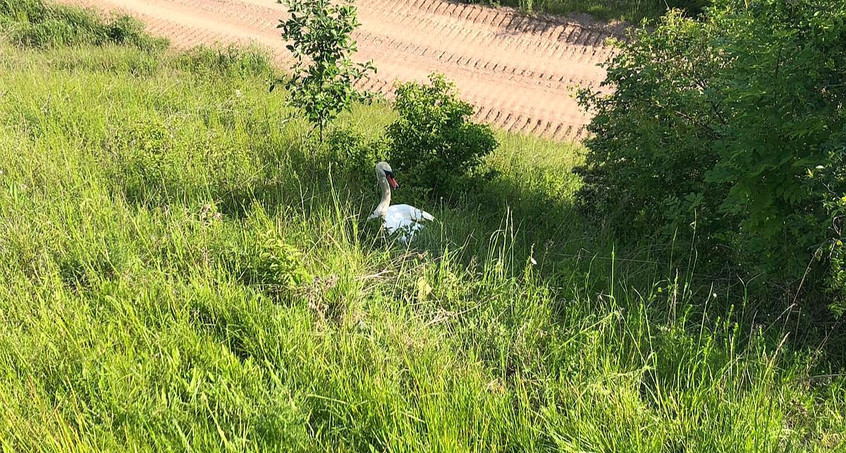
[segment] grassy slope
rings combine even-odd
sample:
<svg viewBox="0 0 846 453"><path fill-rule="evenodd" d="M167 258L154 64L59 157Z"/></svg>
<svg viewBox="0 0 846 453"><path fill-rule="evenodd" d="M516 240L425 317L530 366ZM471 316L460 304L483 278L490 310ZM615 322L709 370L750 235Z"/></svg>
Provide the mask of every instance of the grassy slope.
<svg viewBox="0 0 846 453"><path fill-rule="evenodd" d="M843 378L806 379L826 368L825 356L781 342L788 319L765 329L746 322L753 308L735 295L692 290L669 263L653 263L647 250L612 261L607 242L571 210L571 195L577 183L566 170L579 161L578 148L509 135L488 164L502 173L452 207L424 206L440 219L413 251L383 244L358 225L377 200L370 168L329 168L326 151L310 149L302 122L287 122L283 95L266 93L268 67L259 56L206 52L176 55L113 46L30 50L1 46L0 53L0 351L0 442L7 451L139 448L253 451L505 451L781 451L844 448L846 384ZM343 122L373 137L393 116L385 106L360 107Z"/></svg>

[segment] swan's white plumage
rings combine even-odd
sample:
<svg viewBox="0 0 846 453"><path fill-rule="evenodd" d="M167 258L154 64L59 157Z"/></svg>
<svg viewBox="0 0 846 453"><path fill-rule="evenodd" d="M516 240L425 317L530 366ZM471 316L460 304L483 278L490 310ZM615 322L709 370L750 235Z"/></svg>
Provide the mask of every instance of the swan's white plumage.
<svg viewBox="0 0 846 453"><path fill-rule="evenodd" d="M386 162L380 162L376 167L377 181L382 189L382 200L375 210L368 219L382 218L384 229L391 235L396 234L397 239L403 243L409 243L413 238L414 234L424 228L423 222L434 220L434 216L427 212L406 204L390 205L391 185L397 183L393 179L392 170Z"/></svg>
<svg viewBox="0 0 846 453"><path fill-rule="evenodd" d="M402 204L389 207L383 221L384 228L391 234L400 231L398 238L401 242L408 242L412 240L414 233L422 229L423 225L421 222L434 220L434 217L429 213L409 205Z"/></svg>

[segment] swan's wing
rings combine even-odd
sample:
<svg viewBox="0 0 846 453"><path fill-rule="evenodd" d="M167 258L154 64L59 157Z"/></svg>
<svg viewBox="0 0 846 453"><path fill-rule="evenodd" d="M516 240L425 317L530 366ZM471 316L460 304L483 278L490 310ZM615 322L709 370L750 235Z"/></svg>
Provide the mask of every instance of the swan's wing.
<svg viewBox="0 0 846 453"><path fill-rule="evenodd" d="M421 230L424 228L423 224L415 220L408 219L404 219L401 223L400 221L396 231L398 231L397 236L399 243L406 244L412 241L416 232Z"/></svg>
<svg viewBox="0 0 846 453"><path fill-rule="evenodd" d="M393 210L389 209L385 216L383 220L383 225L386 230L391 234L405 226L409 220L401 215L401 213Z"/></svg>
<svg viewBox="0 0 846 453"><path fill-rule="evenodd" d="M422 230L424 227L424 225L418 221L409 219L405 219L400 221L398 225L398 229L402 229L403 230L412 232Z"/></svg>
<svg viewBox="0 0 846 453"><path fill-rule="evenodd" d="M434 216L427 212L406 204L402 204L398 205L389 206L389 211L394 210L398 216L415 221L429 221L434 220Z"/></svg>
<svg viewBox="0 0 846 453"><path fill-rule="evenodd" d="M397 238L402 243L408 243L413 239L414 233L424 228L424 225L420 222L434 220L433 215L412 206L403 204L399 205L393 205L389 207L384 218L384 227L390 235L398 232Z"/></svg>
<svg viewBox="0 0 846 453"><path fill-rule="evenodd" d="M424 228L424 226L418 219L407 216L408 212L401 210L389 210L384 219L384 227L388 233L392 234L396 233L397 239L404 244L410 242L416 232Z"/></svg>

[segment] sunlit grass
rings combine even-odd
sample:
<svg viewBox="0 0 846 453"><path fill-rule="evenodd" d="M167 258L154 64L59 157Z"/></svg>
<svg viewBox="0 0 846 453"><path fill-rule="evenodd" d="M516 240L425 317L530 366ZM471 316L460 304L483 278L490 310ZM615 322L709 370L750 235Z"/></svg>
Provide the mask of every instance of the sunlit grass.
<svg viewBox="0 0 846 453"><path fill-rule="evenodd" d="M34 51L0 45L0 432L0 443L6 451L103 450L364 451L832 451L845 446L846 385L838 370L820 349L789 341L795 312L767 325L755 324L756 305L741 293L703 288L688 275L687 246L679 246L679 262L656 261L648 252L615 249L615 242L571 207L579 181L569 170L581 162L581 147L501 133L501 147L485 161L488 173L450 205L413 199L439 218L410 250L379 239L362 221L378 201L372 169L343 169L307 136L307 125L292 118L281 93L266 91L273 68L255 54L232 53L229 59L214 58L215 50L180 54L105 46ZM374 139L394 116L387 105L358 106L340 121Z"/></svg>

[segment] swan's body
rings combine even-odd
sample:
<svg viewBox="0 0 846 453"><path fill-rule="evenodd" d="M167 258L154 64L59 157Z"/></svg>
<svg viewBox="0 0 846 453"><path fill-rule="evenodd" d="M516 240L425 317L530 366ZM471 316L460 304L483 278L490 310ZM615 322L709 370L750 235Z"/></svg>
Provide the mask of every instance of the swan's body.
<svg viewBox="0 0 846 453"><path fill-rule="evenodd" d="M390 206L391 188L398 188L398 184L394 178L391 168L386 162L381 162L376 165L376 173L377 181L382 191L382 197L380 203L368 219L381 218L385 229L389 234L397 233L398 240L403 243L410 242L416 232L421 230L424 226L422 222L434 220L434 216L415 207L404 204Z"/></svg>
<svg viewBox="0 0 846 453"><path fill-rule="evenodd" d="M406 204L389 206L383 220L383 227L391 234L399 230L407 231L411 234L423 228L423 224L421 222L434 220L433 216L427 212Z"/></svg>

